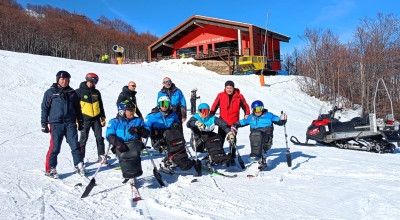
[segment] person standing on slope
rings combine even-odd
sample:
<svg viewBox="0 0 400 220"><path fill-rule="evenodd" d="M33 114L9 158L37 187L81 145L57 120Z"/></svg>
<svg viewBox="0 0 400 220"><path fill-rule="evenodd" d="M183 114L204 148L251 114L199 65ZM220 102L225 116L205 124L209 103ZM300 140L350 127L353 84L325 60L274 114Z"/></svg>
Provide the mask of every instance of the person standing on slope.
<svg viewBox="0 0 400 220"><path fill-rule="evenodd" d="M287 121L286 113L282 113L281 117L277 116L270 112L266 109L264 109L264 105L262 101L256 100L251 105L252 110L252 114L245 119L243 119L233 124L233 128L237 129L237 128L245 126L250 125L250 142L251 148L250 159L249 157L250 162L258 162L260 163L265 162L264 158L262 157L262 153L266 153L272 147L273 139L273 133L274 129L273 124L276 124L280 126L285 125Z"/></svg>
<svg viewBox="0 0 400 220"><path fill-rule="evenodd" d="M239 89L235 88L233 81L226 81L225 86L225 90L218 94L211 108L210 115L215 115L216 111L220 108L220 118L224 119L230 126L235 122L239 121L240 108L242 108L244 112L244 119L250 114L250 110L248 105L245 99L241 93ZM230 151L232 159L231 163L235 165L236 152L236 148L230 143ZM222 137L221 138L225 139L227 132L219 126L218 130L218 134Z"/></svg>
<svg viewBox="0 0 400 220"><path fill-rule="evenodd" d="M196 91L197 93L197 88L194 88L191 92L190 98L191 106L191 113L192 115L196 114L196 100L200 98L200 96L197 96Z"/></svg>
<svg viewBox="0 0 400 220"><path fill-rule="evenodd" d="M121 92L118 97L117 101L117 105L123 101L128 100L130 103L135 105L136 107L136 112L137 116L144 120L143 116L138 107L136 97L137 92L135 91L136 89L136 84L134 81L130 81L127 86L125 86L123 87Z"/></svg>
<svg viewBox="0 0 400 220"><path fill-rule="evenodd" d="M158 103L159 98L163 96L167 96L170 100L171 107L170 105L170 107L175 114L177 115L180 122L182 123L186 121L187 114L186 111L186 103L185 98L181 90L178 88L176 86L171 80L168 76L163 79L163 88L158 92L157 101Z"/></svg>
<svg viewBox="0 0 400 220"><path fill-rule="evenodd" d="M79 131L83 129L83 118L79 102L79 98L75 90L69 86L71 75L66 71L59 71L56 75L56 82L45 92L41 106L41 120L42 132L46 133L50 133L50 146L46 158L46 175L52 178L58 178L59 176L56 169L57 163L57 157L60 152L64 135L65 136L70 147L73 159L73 163L78 174L84 176L86 172L81 152L81 148L78 141L78 137L77 128Z"/></svg>
<svg viewBox="0 0 400 220"><path fill-rule="evenodd" d="M104 139L102 136L102 127L104 127L106 123L105 119L106 119L104 110L103 103L100 91L95 88L100 78L94 73L89 73L85 77L86 81L81 82L80 87L76 91L80 100L81 109L84 121L83 122L83 129L80 133L80 146L81 144L83 158L85 158L86 149L86 145L90 129L92 129L94 133L96 140L98 158L98 162L104 161L102 162L107 165L107 158L103 158L105 154L105 150Z"/></svg>
<svg viewBox="0 0 400 220"><path fill-rule="evenodd" d="M143 145L141 138L148 138L150 132L141 118L134 117L136 109L135 105L127 101L122 101L118 106L118 113L116 118L110 120L106 132L106 140L113 146L111 150L118 158L121 168L122 174L125 179L132 179L140 176L143 174L140 155Z"/></svg>

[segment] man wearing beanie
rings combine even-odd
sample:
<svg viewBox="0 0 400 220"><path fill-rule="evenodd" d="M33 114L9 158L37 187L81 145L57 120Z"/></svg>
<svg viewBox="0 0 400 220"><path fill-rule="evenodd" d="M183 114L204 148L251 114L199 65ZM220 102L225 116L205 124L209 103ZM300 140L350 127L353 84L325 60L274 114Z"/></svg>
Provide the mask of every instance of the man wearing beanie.
<svg viewBox="0 0 400 220"><path fill-rule="evenodd" d="M242 108L244 112L245 116L243 117L247 118L250 113L250 109L245 99L238 88L235 88L234 82L230 80L225 82L225 87L224 91L218 94L211 108L210 114L214 116L219 107L220 109L220 118L224 119L231 127L235 122L239 121L240 108ZM235 164L236 153L236 149L231 143L230 147L230 151L232 160L231 164ZM221 137L225 139L227 133L223 130L219 128L218 133ZM233 128L233 133L236 134L236 132ZM232 136L229 137L232 139ZM236 140L232 140L236 142Z"/></svg>

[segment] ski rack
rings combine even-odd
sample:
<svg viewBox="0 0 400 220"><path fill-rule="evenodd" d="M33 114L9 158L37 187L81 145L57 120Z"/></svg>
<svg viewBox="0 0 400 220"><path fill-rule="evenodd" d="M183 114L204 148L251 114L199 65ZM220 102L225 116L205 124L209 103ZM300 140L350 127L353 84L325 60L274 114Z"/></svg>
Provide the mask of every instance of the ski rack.
<svg viewBox="0 0 400 220"><path fill-rule="evenodd" d="M395 120L393 111L393 107L392 100L389 93L385 83L383 79L384 78L379 78L377 82L376 88L374 96L373 109L374 107L374 124L376 125L376 100L377 92L380 90L385 90L390 102L391 112L391 118L394 122ZM379 89L380 81L382 85L383 84L384 89ZM377 132L377 127L378 126L374 126L375 132Z"/></svg>

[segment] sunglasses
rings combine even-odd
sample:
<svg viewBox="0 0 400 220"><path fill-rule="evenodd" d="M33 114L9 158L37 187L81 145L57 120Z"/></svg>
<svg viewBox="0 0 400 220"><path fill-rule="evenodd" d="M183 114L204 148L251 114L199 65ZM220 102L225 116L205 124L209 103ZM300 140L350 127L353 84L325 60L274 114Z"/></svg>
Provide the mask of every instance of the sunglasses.
<svg viewBox="0 0 400 220"><path fill-rule="evenodd" d="M131 87L135 88L137 86L135 85L128 85Z"/></svg>
<svg viewBox="0 0 400 220"><path fill-rule="evenodd" d="M261 106L257 106L259 107L254 107L253 110L253 112L262 112L263 111L263 107Z"/></svg>
<svg viewBox="0 0 400 220"><path fill-rule="evenodd" d="M169 107L170 103L167 101L160 101L159 104L160 107Z"/></svg>
<svg viewBox="0 0 400 220"><path fill-rule="evenodd" d="M201 114L203 114L208 115L210 111L209 109L201 109L199 110Z"/></svg>
<svg viewBox="0 0 400 220"><path fill-rule="evenodd" d="M170 80L167 81L164 81L164 84L171 83L173 82Z"/></svg>

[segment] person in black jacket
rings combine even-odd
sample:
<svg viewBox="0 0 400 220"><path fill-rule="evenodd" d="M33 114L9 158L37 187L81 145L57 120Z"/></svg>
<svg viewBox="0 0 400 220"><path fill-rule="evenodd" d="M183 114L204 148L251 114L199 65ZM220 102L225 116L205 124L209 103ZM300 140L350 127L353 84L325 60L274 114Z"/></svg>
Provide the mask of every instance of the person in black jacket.
<svg viewBox="0 0 400 220"><path fill-rule="evenodd" d="M94 133L96 140L98 159L99 162L103 161L104 164L107 164L107 158L103 158L105 154L105 150L104 139L102 136L102 127L104 127L106 123L105 119L106 119L102 100L100 91L95 88L98 82L99 78L96 73L88 73L86 76L86 81L80 83L80 87L76 91L80 100L80 103L84 121L83 124L83 129L80 134L80 146L81 144L83 158L85 157L86 147L87 142L90 129L92 129Z"/></svg>
<svg viewBox="0 0 400 220"><path fill-rule="evenodd" d="M196 114L196 100L200 98L200 96L197 96L196 91L197 93L197 88L194 88L191 92L190 98L191 106L191 113L192 115Z"/></svg>
<svg viewBox="0 0 400 220"><path fill-rule="evenodd" d="M137 92L135 91L136 87L136 83L134 81L130 81L128 84L128 86L124 86L121 93L120 93L118 98L116 104L117 105L123 101L127 100L136 106L136 113L143 121L144 119L138 107L137 108L136 94Z"/></svg>
<svg viewBox="0 0 400 220"><path fill-rule="evenodd" d="M41 120L42 132L49 133L51 137L49 150L46 157L46 175L52 178L59 178L58 174L56 170L57 162L57 157L60 152L62 140L65 135L67 142L70 146L74 165L77 171L81 175L85 175L86 172L82 157L81 150L78 140L77 126L78 124L78 130L82 130L83 117L82 114L78 96L74 89L69 86L70 79L71 77L69 73L65 71L59 71L56 75L56 82L45 92L41 106Z"/></svg>

